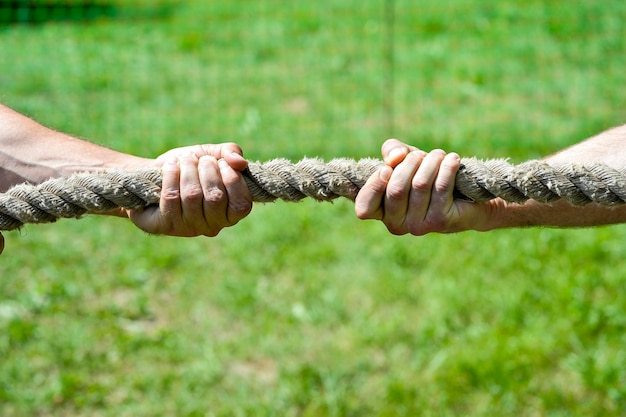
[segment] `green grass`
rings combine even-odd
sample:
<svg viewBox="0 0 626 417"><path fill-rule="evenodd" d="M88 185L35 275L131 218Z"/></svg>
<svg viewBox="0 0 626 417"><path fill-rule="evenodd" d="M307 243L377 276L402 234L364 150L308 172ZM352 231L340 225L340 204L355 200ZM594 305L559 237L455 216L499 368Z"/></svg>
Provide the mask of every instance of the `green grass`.
<svg viewBox="0 0 626 417"><path fill-rule="evenodd" d="M349 200L328 204L308 202L258 205L247 219L213 239L180 239L145 235L123 220L94 216L6 233L7 247L0 259L0 416L504 416L620 416L626 413L626 271L623 226L576 230L533 229L416 237L389 235L381 223L357 221ZM126 152L153 157L170 148L200 142L238 141L250 159L378 156L381 142L392 135L427 149L439 147L468 156L509 157L517 161L542 156L624 121L626 70L626 4L621 0L533 1L395 1L394 95L384 89L389 79L383 2L344 0L282 4L259 0L207 2L196 0L155 17L154 10L172 1L135 6L136 20L110 19L0 27L0 100L53 127ZM393 131L387 121L389 99L394 107Z"/></svg>

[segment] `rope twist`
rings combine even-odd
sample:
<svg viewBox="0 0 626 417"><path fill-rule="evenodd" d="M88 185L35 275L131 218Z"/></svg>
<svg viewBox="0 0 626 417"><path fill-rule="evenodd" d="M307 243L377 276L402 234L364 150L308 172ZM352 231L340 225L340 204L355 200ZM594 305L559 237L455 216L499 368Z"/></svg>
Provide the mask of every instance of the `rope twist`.
<svg viewBox="0 0 626 417"><path fill-rule="evenodd" d="M513 203L522 203L530 199L543 203L550 203L562 199L579 206L591 203L607 206L613 206L626 203L626 170L620 171L601 164L587 165L559 164L552 165L542 161L533 160L515 166L504 160L481 161L474 158L464 159L456 178L455 196L477 202L485 202L498 197ZM37 185L20 184L0 195L0 231L17 229L28 223L44 223L53 222L60 218L78 218L87 213L102 213L116 208L139 209L159 203L162 180L161 172L156 168L136 171L110 171L99 173L78 173L66 178L54 178ZM278 199L295 203L309 196L318 201L329 201L341 197L353 200L366 181L384 162L368 158L357 161L341 158L326 162L316 158L306 158L296 163L283 159L275 159L264 163L252 162L243 173L254 202L271 202Z"/></svg>

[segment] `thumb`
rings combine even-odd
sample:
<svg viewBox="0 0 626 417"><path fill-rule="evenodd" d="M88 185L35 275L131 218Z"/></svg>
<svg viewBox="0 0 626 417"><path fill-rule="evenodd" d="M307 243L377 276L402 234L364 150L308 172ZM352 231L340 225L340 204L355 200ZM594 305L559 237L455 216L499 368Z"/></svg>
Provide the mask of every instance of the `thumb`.
<svg viewBox="0 0 626 417"><path fill-rule="evenodd" d="M2 234L0 232L0 255L3 252L4 248L4 238Z"/></svg>

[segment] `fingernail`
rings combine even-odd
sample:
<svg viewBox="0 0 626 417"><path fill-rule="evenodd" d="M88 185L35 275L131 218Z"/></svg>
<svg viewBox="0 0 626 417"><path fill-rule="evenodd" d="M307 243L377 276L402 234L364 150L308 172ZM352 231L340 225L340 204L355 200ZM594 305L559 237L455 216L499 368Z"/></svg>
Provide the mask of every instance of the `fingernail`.
<svg viewBox="0 0 626 417"><path fill-rule="evenodd" d="M389 152L388 156L390 160L391 159L393 160L397 158L398 157L406 155L406 150L402 148L394 148Z"/></svg>

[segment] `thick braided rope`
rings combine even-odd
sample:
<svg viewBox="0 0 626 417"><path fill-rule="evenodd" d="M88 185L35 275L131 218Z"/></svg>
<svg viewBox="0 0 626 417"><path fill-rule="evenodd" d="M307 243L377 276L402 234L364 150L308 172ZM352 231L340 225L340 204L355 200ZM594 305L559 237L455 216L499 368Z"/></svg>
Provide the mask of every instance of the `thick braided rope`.
<svg viewBox="0 0 626 417"><path fill-rule="evenodd" d="M505 160L493 160L481 161L474 158L462 159L462 166L456 177L456 192L478 202L483 202L496 198L501 198L509 202L522 203L530 199L543 203L550 203L563 199L574 205L580 206L593 203L605 206L613 206L626 203L626 170L620 171L603 164L582 165L576 164L551 164L538 160L531 160L518 165L512 165Z"/></svg>
<svg viewBox="0 0 626 417"><path fill-rule="evenodd" d="M563 198L575 206L593 203L610 206L626 203L626 171L619 171L602 164L586 165L553 165L540 161L530 161L514 166L503 160L480 161L470 157L463 160L456 179L455 195L478 202L501 198L509 202L520 203L530 199L547 204ZM116 208L139 209L159 202L162 178L159 169L137 171L113 171L101 173L79 173L66 178L51 179L38 185L21 184L0 195L0 231L16 229L27 223L49 223L61 218L76 218L88 213L104 212ZM353 200L368 178L384 163L380 160L366 159L356 161L349 159L334 159L326 163L318 159L307 158L295 163L280 158L263 163L251 163L243 174L254 202L271 202L277 199L294 202L309 197L319 201L329 201L342 196Z"/></svg>

